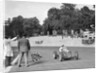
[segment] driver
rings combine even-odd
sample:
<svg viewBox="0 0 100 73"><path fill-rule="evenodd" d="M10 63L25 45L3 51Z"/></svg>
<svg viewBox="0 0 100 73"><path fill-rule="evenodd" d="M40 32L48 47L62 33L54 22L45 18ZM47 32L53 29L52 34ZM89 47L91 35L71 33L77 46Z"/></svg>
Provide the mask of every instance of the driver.
<svg viewBox="0 0 100 73"><path fill-rule="evenodd" d="M64 54L65 52L67 57L71 57L72 56L71 51L67 49L67 46L66 48L63 44L59 49L59 52L63 54Z"/></svg>
<svg viewBox="0 0 100 73"><path fill-rule="evenodd" d="M66 48L68 47L65 47L63 44L59 49L59 52L64 52L68 53L70 51Z"/></svg>

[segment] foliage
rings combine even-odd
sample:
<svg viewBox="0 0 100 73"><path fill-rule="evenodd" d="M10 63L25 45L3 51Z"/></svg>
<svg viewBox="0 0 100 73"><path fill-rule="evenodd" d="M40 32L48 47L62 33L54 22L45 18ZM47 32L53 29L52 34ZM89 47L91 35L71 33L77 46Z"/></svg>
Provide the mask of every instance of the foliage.
<svg viewBox="0 0 100 73"><path fill-rule="evenodd" d="M23 33L27 35L27 36L31 36L35 34L33 33L39 33L41 31L41 27L39 23L39 21L36 17L32 18L24 18L21 16L16 17L12 18L12 21L8 20L5 22L5 37L13 37L19 35L21 35Z"/></svg>
<svg viewBox="0 0 100 73"><path fill-rule="evenodd" d="M75 8L76 5L74 4L69 4L63 3L63 4L60 9L54 8L49 9L48 14L48 18L45 19L43 26L45 30L45 33L47 31L52 32L53 30L57 30L58 32L62 32L62 30L68 30L68 32L72 30L73 28L74 31L78 31L78 33L80 29L84 29L83 30L87 29L91 29L90 25L94 25L95 27L95 11L94 10L90 10L87 6L85 6L81 9L80 10Z"/></svg>
<svg viewBox="0 0 100 73"><path fill-rule="evenodd" d="M56 30L58 34L62 34L63 29L64 30L67 30L70 35L71 30L73 30L79 32L80 29L84 29L83 30L87 29L91 30L92 29L94 32L95 28L95 11L96 10L91 10L86 6L84 6L84 7L80 9L76 9L75 6L77 5L73 4L69 4L63 3L60 9L54 8L54 7L48 10L48 14L47 14L48 16L44 21L43 25L40 25L38 18L34 17L30 18L23 18L22 16L14 17L13 16L12 21L9 17L9 19L5 21L5 36L9 36L12 37L18 35L20 35L20 33L26 33L28 37L29 36L32 36L36 34L40 34L42 33L47 34L49 30L49 34L53 35L52 34L53 30ZM91 24L93 27L91 29ZM95 9L95 5L94 6L93 4L94 8Z"/></svg>

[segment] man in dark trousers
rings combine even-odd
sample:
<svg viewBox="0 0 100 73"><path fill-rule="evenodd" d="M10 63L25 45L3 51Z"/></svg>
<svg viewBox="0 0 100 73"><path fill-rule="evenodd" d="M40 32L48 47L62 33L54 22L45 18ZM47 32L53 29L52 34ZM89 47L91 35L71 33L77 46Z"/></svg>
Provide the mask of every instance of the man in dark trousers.
<svg viewBox="0 0 100 73"><path fill-rule="evenodd" d="M20 35L20 39L18 41L18 48L20 56L18 62L18 66L21 67L21 62L24 55L24 60L26 68L28 65L28 60L27 62L28 58L28 53L30 49L30 44L28 39L26 39L26 35L24 34L25 35Z"/></svg>

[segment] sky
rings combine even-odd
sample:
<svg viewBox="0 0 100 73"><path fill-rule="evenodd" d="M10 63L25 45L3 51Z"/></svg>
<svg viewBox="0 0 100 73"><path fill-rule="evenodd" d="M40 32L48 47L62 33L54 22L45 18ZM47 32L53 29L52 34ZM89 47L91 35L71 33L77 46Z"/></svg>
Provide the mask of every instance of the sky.
<svg viewBox="0 0 100 73"><path fill-rule="evenodd" d="M49 3L37 2L33 2L19 1L6 1L5 4L5 19L16 17L16 16L21 15L26 18L35 17L37 17L39 20L41 25L42 23L43 25L43 22L47 16L47 13L49 9L53 7L57 8L61 8L59 7L63 4L59 3ZM81 5L77 5L76 7L80 9L81 8L85 5L79 4ZM91 9L93 9L93 6L91 5L86 5L87 6Z"/></svg>

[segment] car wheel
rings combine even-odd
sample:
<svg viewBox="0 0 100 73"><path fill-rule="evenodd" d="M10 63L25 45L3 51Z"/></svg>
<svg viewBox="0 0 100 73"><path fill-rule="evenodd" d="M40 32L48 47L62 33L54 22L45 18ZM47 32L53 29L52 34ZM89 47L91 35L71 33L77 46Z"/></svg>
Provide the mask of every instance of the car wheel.
<svg viewBox="0 0 100 73"><path fill-rule="evenodd" d="M57 59L58 58L58 54L57 51L54 51L53 56L54 59Z"/></svg>
<svg viewBox="0 0 100 73"><path fill-rule="evenodd" d="M61 54L59 56L59 61L61 61L62 63L63 59L63 58Z"/></svg>

